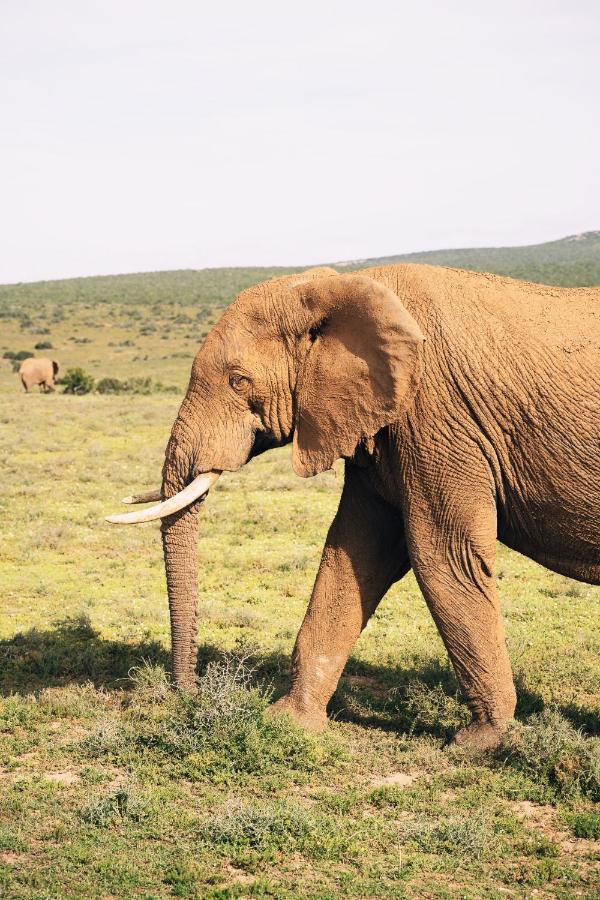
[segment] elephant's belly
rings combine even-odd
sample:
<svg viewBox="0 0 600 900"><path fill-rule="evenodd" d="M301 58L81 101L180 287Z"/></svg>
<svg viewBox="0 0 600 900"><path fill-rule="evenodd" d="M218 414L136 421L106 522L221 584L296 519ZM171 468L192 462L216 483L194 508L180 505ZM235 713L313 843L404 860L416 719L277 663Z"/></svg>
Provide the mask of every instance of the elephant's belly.
<svg viewBox="0 0 600 900"><path fill-rule="evenodd" d="M500 541L512 549L516 550L549 569L570 578L592 584L600 584L600 542L594 543L587 534L578 533L577 529L569 530L555 522L554 528L540 532L539 527L532 531L506 526L501 526L499 522L498 536Z"/></svg>

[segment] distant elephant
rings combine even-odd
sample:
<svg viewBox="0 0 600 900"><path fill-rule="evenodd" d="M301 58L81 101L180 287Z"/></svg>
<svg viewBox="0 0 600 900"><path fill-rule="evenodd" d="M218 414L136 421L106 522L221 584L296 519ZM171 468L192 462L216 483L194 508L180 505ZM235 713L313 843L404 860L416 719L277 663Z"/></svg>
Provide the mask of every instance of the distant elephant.
<svg viewBox="0 0 600 900"><path fill-rule="evenodd" d="M54 391L56 386L55 377L59 370L59 364L54 360L46 358L35 358L31 357L26 359L22 362L18 372L26 392L28 392L34 385L38 385L46 392Z"/></svg>
<svg viewBox="0 0 600 900"><path fill-rule="evenodd" d="M494 747L515 708L515 693L494 580L496 538L558 573L593 584L600 584L600 288L565 289L526 283L494 275L420 265L390 265L343 275L325 269L273 280L242 291L208 335L194 361L189 384L166 449L161 490L128 501L168 498L153 508L112 517L108 521L138 522L160 517L171 615L173 668L176 684L189 689L195 683L198 502L222 471L234 471L268 448L293 443L293 469L303 477L325 471L341 456L345 459L345 482L339 507L328 534L310 603L294 647L291 688L274 708L289 711L303 726L321 728L326 722L326 708L354 643L389 587L412 568L446 647L473 718L454 740L481 748Z"/></svg>

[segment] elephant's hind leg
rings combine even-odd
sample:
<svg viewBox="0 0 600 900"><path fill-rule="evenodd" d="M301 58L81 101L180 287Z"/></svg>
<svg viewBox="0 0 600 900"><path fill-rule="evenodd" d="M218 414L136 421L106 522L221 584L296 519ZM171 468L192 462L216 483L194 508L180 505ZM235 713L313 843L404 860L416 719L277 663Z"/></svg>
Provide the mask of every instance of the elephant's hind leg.
<svg viewBox="0 0 600 900"><path fill-rule="evenodd" d="M412 490L409 515L409 548L415 574L451 659L462 691L472 714L472 723L456 735L455 743L470 744L485 750L497 744L506 723L514 714L516 697L496 590L494 567L496 547L496 510L488 475L472 482L464 472L462 483L441 493Z"/></svg>

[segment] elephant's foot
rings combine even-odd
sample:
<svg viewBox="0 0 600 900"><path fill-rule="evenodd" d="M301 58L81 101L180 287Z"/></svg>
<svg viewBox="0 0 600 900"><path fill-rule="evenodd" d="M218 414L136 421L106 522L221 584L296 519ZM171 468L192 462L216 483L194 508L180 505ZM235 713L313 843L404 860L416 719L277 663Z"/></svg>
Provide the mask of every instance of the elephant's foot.
<svg viewBox="0 0 600 900"><path fill-rule="evenodd" d="M467 726L458 731L452 740L450 745L481 751L492 750L498 747L501 742L506 726L505 724L494 724L489 722L473 721Z"/></svg>
<svg viewBox="0 0 600 900"><path fill-rule="evenodd" d="M309 731L316 732L321 732L325 730L328 724L327 716L325 711L317 708L309 709L300 709L290 696L286 695L268 707L267 714L269 716L280 714L289 714L297 725Z"/></svg>

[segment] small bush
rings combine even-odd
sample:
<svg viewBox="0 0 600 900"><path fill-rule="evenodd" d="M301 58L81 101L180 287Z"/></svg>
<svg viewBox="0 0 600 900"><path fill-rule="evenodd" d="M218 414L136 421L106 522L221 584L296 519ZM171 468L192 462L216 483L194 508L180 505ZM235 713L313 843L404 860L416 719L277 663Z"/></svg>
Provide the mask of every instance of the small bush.
<svg viewBox="0 0 600 900"><path fill-rule="evenodd" d="M113 824L118 824L125 821L139 821L147 815L146 807L136 785L130 781L119 789L106 795L95 798L82 810L81 816L84 822L99 827L106 827Z"/></svg>
<svg viewBox="0 0 600 900"><path fill-rule="evenodd" d="M580 731L575 729L555 708L531 715L526 723L515 723L508 731L497 753L502 760L537 781L546 782L557 795L568 796L582 794L595 801L600 800L600 740L591 738L587 739Z"/></svg>
<svg viewBox="0 0 600 900"><path fill-rule="evenodd" d="M94 759L103 756L118 757L121 752L125 751L131 738L129 731L123 724L119 718L113 715L108 715L102 719L96 728L81 741L81 748Z"/></svg>
<svg viewBox="0 0 600 900"><path fill-rule="evenodd" d="M288 802L256 802L244 803L237 801L230 801L220 810L216 811L202 823L199 835L201 843L211 846L221 846L230 851L238 851L248 849L263 852L267 850L302 850L317 828L317 824L313 816L299 805Z"/></svg>
<svg viewBox="0 0 600 900"><path fill-rule="evenodd" d="M101 394L120 394L127 393L139 395L149 395L153 393L179 393L179 390L176 386L164 385L160 382L153 382L150 377L140 377L121 380L116 378L108 377L100 380L97 385L96 390Z"/></svg>
<svg viewBox="0 0 600 900"><path fill-rule="evenodd" d="M174 385L166 385L160 382L155 382L154 387L155 392L159 393L176 394L180 394L180 388Z"/></svg>
<svg viewBox="0 0 600 900"><path fill-rule="evenodd" d="M383 809L390 807L400 809L404 809L412 803L412 794L404 788L394 785L382 785L371 792L369 796L369 802L378 809Z"/></svg>
<svg viewBox="0 0 600 900"><path fill-rule="evenodd" d="M120 380L116 378L106 377L97 382L96 389L99 394L118 394L126 391L126 382Z"/></svg>
<svg viewBox="0 0 600 900"><path fill-rule="evenodd" d="M158 723L153 719L140 724L141 740L158 747L168 754L187 758L187 763L195 775L214 775L231 771L255 772L276 767L278 763L304 767L310 758L309 746L306 740L298 740L275 720L262 720L267 703L265 692L251 685L253 673L243 660L227 657L223 661L210 663L204 675L199 681L197 695L177 694L164 722ZM146 680L144 694L149 689Z"/></svg>
<svg viewBox="0 0 600 900"><path fill-rule="evenodd" d="M135 688L135 698L138 703L151 706L164 703L173 698L173 686L169 675L162 666L152 664L144 659L141 665L132 667L129 672L129 677Z"/></svg>
<svg viewBox="0 0 600 900"><path fill-rule="evenodd" d="M556 858L560 856L560 849L558 845L552 841L545 835L541 834L536 836L535 840L531 848L531 854L541 859L545 859Z"/></svg>
<svg viewBox="0 0 600 900"><path fill-rule="evenodd" d="M184 859L178 858L166 869L163 880L163 882L171 887L173 895L177 897L197 897L201 895L198 886L198 872L196 867L193 862L189 862Z"/></svg>
<svg viewBox="0 0 600 900"><path fill-rule="evenodd" d="M408 828L407 837L415 843L422 851L430 853L460 853L472 858L480 858L489 852L493 844L495 835L491 826L484 814L479 814L460 818L450 819L441 822L416 824Z"/></svg>
<svg viewBox="0 0 600 900"><path fill-rule="evenodd" d="M40 341L34 345L36 350L40 350L53 349L53 344L49 341Z"/></svg>
<svg viewBox="0 0 600 900"><path fill-rule="evenodd" d="M195 779L211 778L220 781L249 774L268 774L310 771L333 760L337 754L329 742L305 733L285 717L265 717L269 693L254 684L254 674L244 658L226 656L223 660L211 662L199 681L196 695L172 691L166 673L158 667L144 666L132 670L130 676L136 686L128 706L128 717L131 727L128 741L143 752L149 749L168 760L189 777ZM111 733L105 743L107 751L114 755L120 751L115 744L116 735ZM86 746L95 756L102 750L97 735L92 747L89 740Z"/></svg>
<svg viewBox="0 0 600 900"><path fill-rule="evenodd" d="M89 393L94 389L94 380L92 376L87 373L80 367L76 367L67 370L61 381L64 386L64 393L68 394L81 395Z"/></svg>
<svg viewBox="0 0 600 900"><path fill-rule="evenodd" d="M149 377L133 377L124 382L126 391L133 394L148 395L153 392L152 379Z"/></svg>
<svg viewBox="0 0 600 900"><path fill-rule="evenodd" d="M2 358L17 361L21 361L27 358L34 357L34 353L29 351L5 351Z"/></svg>
<svg viewBox="0 0 600 900"><path fill-rule="evenodd" d="M440 682L432 686L418 680L412 680L391 697L391 709L398 718L400 726L406 729L410 735L426 732L436 734L447 739L468 722L469 715L465 705L460 702L458 690L453 690L450 684L446 685Z"/></svg>
<svg viewBox="0 0 600 900"><path fill-rule="evenodd" d="M572 833L578 838L583 838L591 840L600 840L600 812L592 811L589 811L567 815L565 819Z"/></svg>

